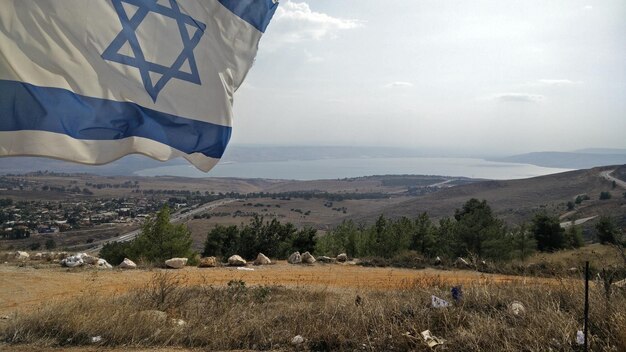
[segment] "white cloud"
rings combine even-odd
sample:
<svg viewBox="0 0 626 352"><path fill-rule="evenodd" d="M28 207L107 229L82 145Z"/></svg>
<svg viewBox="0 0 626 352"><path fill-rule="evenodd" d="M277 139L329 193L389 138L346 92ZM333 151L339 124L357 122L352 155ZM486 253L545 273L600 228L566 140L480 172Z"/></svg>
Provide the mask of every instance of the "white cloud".
<svg viewBox="0 0 626 352"><path fill-rule="evenodd" d="M591 5L587 5L584 7L586 10L590 10L593 9L593 6Z"/></svg>
<svg viewBox="0 0 626 352"><path fill-rule="evenodd" d="M313 40L316 41L329 38L336 38L339 31L357 28L363 25L362 21L334 17L324 13L311 10L309 4L305 2L286 1L281 3L277 9L264 39L270 43L267 45L274 48L283 44L287 44Z"/></svg>
<svg viewBox="0 0 626 352"><path fill-rule="evenodd" d="M514 102L529 103L538 102L544 100L544 96L540 95L525 93L501 93L493 96L493 99L503 102Z"/></svg>
<svg viewBox="0 0 626 352"><path fill-rule="evenodd" d="M394 81L396 82L392 82L385 85L386 88L392 88L396 87L403 88L413 87L414 85L414 84L410 82L400 81Z"/></svg>

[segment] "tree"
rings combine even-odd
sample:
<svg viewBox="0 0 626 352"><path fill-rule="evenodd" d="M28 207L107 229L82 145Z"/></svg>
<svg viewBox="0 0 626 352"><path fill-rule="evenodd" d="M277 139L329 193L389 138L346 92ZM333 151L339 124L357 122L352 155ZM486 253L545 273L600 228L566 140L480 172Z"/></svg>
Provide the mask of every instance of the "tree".
<svg viewBox="0 0 626 352"><path fill-rule="evenodd" d="M471 253L481 257L499 259L503 257L502 251L507 247L506 244L507 240L505 227L503 222L494 216L491 209L487 204L486 200L480 201L476 199L472 198L464 204L462 208L456 210L454 216L457 221L455 228L455 235L458 245L456 255L466 255Z"/></svg>
<svg viewBox="0 0 626 352"><path fill-rule="evenodd" d="M523 261L535 252L537 248L537 243L532 232L528 230L527 224L522 224L513 232L512 245L513 251L513 255Z"/></svg>
<svg viewBox="0 0 626 352"><path fill-rule="evenodd" d="M532 222L531 229L537 242L537 249L540 251L549 251L549 252L564 248L566 247L564 234L564 230L560 225L559 219L557 217L549 216L543 212L534 216Z"/></svg>
<svg viewBox="0 0 626 352"><path fill-rule="evenodd" d="M568 201L566 207L567 205L567 210L570 211L574 210L575 207L575 203L571 201Z"/></svg>
<svg viewBox="0 0 626 352"><path fill-rule="evenodd" d="M564 233L565 247L570 248L579 248L584 246L584 240L582 234L582 229L578 226L577 226L572 223L567 229Z"/></svg>
<svg viewBox="0 0 626 352"><path fill-rule="evenodd" d="M427 213L423 212L414 222L414 227L412 235L409 249L417 251L425 255L430 256L432 255L432 251L435 244L434 232L434 228L432 223Z"/></svg>
<svg viewBox="0 0 626 352"><path fill-rule="evenodd" d="M165 260L176 257L181 257L192 258L193 254L191 249L192 241L190 230L185 225L179 224L172 224L170 221L170 208L166 205L153 217L148 218L144 224L140 235L132 242L131 249L132 259L142 259L152 263L163 263Z"/></svg>
<svg viewBox="0 0 626 352"><path fill-rule="evenodd" d="M618 244L620 241L620 233L618 228L615 222L612 217L608 216L602 216L599 220L595 227L597 234L598 240L603 244Z"/></svg>
<svg viewBox="0 0 626 352"><path fill-rule="evenodd" d="M604 191L600 193L599 199L602 200L606 200L611 199L611 195L608 191Z"/></svg>

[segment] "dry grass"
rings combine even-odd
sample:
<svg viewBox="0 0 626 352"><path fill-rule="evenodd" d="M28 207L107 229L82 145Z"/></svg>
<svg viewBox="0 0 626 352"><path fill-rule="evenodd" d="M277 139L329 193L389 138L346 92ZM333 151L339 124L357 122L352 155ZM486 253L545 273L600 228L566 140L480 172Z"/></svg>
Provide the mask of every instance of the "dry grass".
<svg viewBox="0 0 626 352"><path fill-rule="evenodd" d="M554 285L525 285L521 283L504 283L487 280L463 286L464 298L459 304L443 309L430 308L431 293L450 300L449 283L436 276L407 280L401 288L391 291L363 291L328 289L291 289L279 286L247 286L243 281L235 280L224 286L186 285L187 277L158 271L146 286L118 295L85 295L57 304L43 306L32 312L19 314L8 322L0 335L14 345L27 343L40 346L69 345L90 345L92 336L102 336L100 344L111 347L161 347L165 346L200 347L211 350L279 350L302 349L326 351L358 350L387 351L429 350L419 337L421 331L428 329L435 335L447 340L447 350L460 351L564 351L576 349L574 338L576 331L582 327L583 305L582 282L564 280ZM591 346L594 351L626 351L626 293L616 291L608 303L600 287L591 286ZM507 307L514 301L522 302L526 308L526 314L513 315ZM297 349L290 345L291 339L298 334L305 338L305 343ZM159 310L167 313L167 320L151 313L139 313L147 310ZM173 319L182 319L186 324L180 325Z"/></svg>

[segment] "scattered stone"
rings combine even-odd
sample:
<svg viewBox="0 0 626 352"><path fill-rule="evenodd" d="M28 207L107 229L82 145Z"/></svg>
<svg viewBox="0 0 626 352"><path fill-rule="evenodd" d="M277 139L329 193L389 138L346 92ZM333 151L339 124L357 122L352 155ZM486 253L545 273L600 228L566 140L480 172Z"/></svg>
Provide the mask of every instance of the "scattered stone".
<svg viewBox="0 0 626 352"><path fill-rule="evenodd" d="M159 310L143 310L138 313L138 315L141 319L142 320L149 320L161 323L166 323L167 319L167 313Z"/></svg>
<svg viewBox="0 0 626 352"><path fill-rule="evenodd" d="M317 259L317 261L324 263L331 263L335 261L334 259L327 256L318 256Z"/></svg>
<svg viewBox="0 0 626 352"><path fill-rule="evenodd" d="M442 259L438 256L437 256L434 261L434 264L437 265L441 265L442 263Z"/></svg>
<svg viewBox="0 0 626 352"><path fill-rule="evenodd" d="M98 259L96 265L98 269L112 269L113 267L112 265L108 263L105 259Z"/></svg>
<svg viewBox="0 0 626 352"><path fill-rule="evenodd" d="M44 254L39 252L29 258L32 260L43 260L44 258Z"/></svg>
<svg viewBox="0 0 626 352"><path fill-rule="evenodd" d="M14 256L14 258L20 261L21 261L29 259L30 255L26 252L21 251L17 251Z"/></svg>
<svg viewBox="0 0 626 352"><path fill-rule="evenodd" d="M205 257L200 259L199 267L202 268L217 267L218 265L218 263L216 257Z"/></svg>
<svg viewBox="0 0 626 352"><path fill-rule="evenodd" d="M86 254L82 253L84 254L82 257L83 260L85 264L93 265L97 265L98 263L99 258Z"/></svg>
<svg viewBox="0 0 626 352"><path fill-rule="evenodd" d="M125 258L122 263L120 263L118 267L122 269L136 269L137 267L136 263L135 263L131 260L127 258Z"/></svg>
<svg viewBox="0 0 626 352"><path fill-rule="evenodd" d="M576 334L576 343L579 345L584 345L585 339L585 335L583 331L579 330L578 330Z"/></svg>
<svg viewBox="0 0 626 352"><path fill-rule="evenodd" d="M574 267L572 267L568 269L568 272L572 273L576 273L578 272L578 268Z"/></svg>
<svg viewBox="0 0 626 352"><path fill-rule="evenodd" d="M300 253L297 251L293 253L288 257L288 263L293 264L298 264L302 263L302 259Z"/></svg>
<svg viewBox="0 0 626 352"><path fill-rule="evenodd" d="M464 258L458 257L454 264L456 267L461 268L470 268L471 266Z"/></svg>
<svg viewBox="0 0 626 352"><path fill-rule="evenodd" d="M62 259L60 262L61 265L70 268L79 267L85 264L81 256L77 255L76 256L72 256Z"/></svg>
<svg viewBox="0 0 626 352"><path fill-rule="evenodd" d="M304 342L304 338L300 335L296 335L296 336L292 338L291 343L292 345L296 346L302 344Z"/></svg>
<svg viewBox="0 0 626 352"><path fill-rule="evenodd" d="M257 257L254 262L254 265L267 265L271 264L271 260L266 256L262 253L259 253Z"/></svg>
<svg viewBox="0 0 626 352"><path fill-rule="evenodd" d="M433 308L445 308L451 305L450 304L448 301L433 295L431 295L431 304Z"/></svg>
<svg viewBox="0 0 626 352"><path fill-rule="evenodd" d="M301 261L304 263L308 264L312 264L316 262L316 259L307 251L301 255Z"/></svg>
<svg viewBox="0 0 626 352"><path fill-rule="evenodd" d="M244 260L241 256L237 255L234 255L228 258L228 264L231 266L242 266L246 265L246 260Z"/></svg>
<svg viewBox="0 0 626 352"><path fill-rule="evenodd" d="M509 305L509 309L510 313L517 316L525 314L526 310L524 305L520 302L518 301L514 301Z"/></svg>
<svg viewBox="0 0 626 352"><path fill-rule="evenodd" d="M101 336L93 336L95 337L91 337L91 343L99 343L103 341L101 340L103 340Z"/></svg>
<svg viewBox="0 0 626 352"><path fill-rule="evenodd" d="M342 263L348 261L348 257L347 254L343 253L340 253L336 258L337 262L341 262Z"/></svg>
<svg viewBox="0 0 626 352"><path fill-rule="evenodd" d="M177 269L179 269L184 268L188 261L188 258L172 258L165 261L165 265L170 268Z"/></svg>
<svg viewBox="0 0 626 352"><path fill-rule="evenodd" d="M186 325L187 323L187 322L181 319L171 319L171 323L176 326L178 327L182 327Z"/></svg>

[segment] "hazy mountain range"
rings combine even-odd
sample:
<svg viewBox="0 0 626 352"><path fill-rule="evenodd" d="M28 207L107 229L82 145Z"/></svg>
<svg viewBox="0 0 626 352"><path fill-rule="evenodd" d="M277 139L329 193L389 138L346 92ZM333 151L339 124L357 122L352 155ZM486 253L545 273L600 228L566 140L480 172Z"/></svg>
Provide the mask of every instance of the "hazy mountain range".
<svg viewBox="0 0 626 352"><path fill-rule="evenodd" d="M471 156L433 150L422 150L399 148L363 147L269 146L230 146L221 162L237 162L241 163L250 162L329 159L360 158L444 157L463 157L484 158L480 156ZM70 173L88 173L102 175L131 175L136 171L163 166L188 165L184 159L177 159L166 162L160 162L144 156L136 155L130 155L109 164L98 166L89 166L53 159L34 157L13 157L0 159L0 174L13 173L17 174L30 172L43 171ZM614 149L597 148L593 149L583 149L570 152L536 152L511 156L485 159L498 162L530 164L545 167L580 169L609 165L626 164L626 149Z"/></svg>

